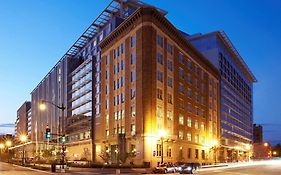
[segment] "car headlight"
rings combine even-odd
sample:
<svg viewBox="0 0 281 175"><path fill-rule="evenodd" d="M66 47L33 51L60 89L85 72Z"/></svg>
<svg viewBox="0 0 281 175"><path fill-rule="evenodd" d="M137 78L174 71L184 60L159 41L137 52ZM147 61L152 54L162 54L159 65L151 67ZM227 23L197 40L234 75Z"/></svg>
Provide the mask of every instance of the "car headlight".
<svg viewBox="0 0 281 175"><path fill-rule="evenodd" d="M189 166L188 168L187 166L187 170L191 170L193 169Z"/></svg>

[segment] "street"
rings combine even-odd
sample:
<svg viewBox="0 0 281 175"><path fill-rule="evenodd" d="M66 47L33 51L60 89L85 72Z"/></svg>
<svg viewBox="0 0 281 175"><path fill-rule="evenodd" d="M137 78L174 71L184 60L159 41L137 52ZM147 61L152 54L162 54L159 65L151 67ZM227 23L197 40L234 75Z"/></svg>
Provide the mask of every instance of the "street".
<svg viewBox="0 0 281 175"><path fill-rule="evenodd" d="M209 168L201 169L198 173L198 175L281 175L281 160L275 160L273 161L265 161L250 163L238 164L227 167ZM74 174L76 175L99 174L115 174L116 171L113 169L106 169L100 170L102 169L78 168L72 168L66 173L53 173L45 171L38 170L34 170L29 168L19 166L0 162L0 175L28 175L51 174L61 174L70 175ZM136 170L137 171L126 169L121 169L121 174L143 174L143 172ZM174 174L179 174L178 172Z"/></svg>
<svg viewBox="0 0 281 175"><path fill-rule="evenodd" d="M281 175L281 162L280 160L276 161L267 161L259 162L243 166L243 165L231 167L217 168L213 168L209 170L207 169L202 170L197 174L202 175L214 175L212 174L219 175Z"/></svg>
<svg viewBox="0 0 281 175"><path fill-rule="evenodd" d="M38 175L47 174L51 174L51 173L38 170L31 169L29 168L23 167L16 165L14 165L6 163L0 162L0 175Z"/></svg>

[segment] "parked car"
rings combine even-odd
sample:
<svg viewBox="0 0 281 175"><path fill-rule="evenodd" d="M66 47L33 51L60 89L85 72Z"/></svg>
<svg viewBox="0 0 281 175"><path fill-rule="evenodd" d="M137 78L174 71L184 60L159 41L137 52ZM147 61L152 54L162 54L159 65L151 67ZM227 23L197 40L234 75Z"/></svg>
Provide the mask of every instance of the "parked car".
<svg viewBox="0 0 281 175"><path fill-rule="evenodd" d="M167 163L163 164L159 166L154 168L152 172L156 174L162 174L171 173L175 173L176 171L176 169L174 165L169 163L165 164Z"/></svg>
<svg viewBox="0 0 281 175"><path fill-rule="evenodd" d="M186 163L184 162L178 162L174 163L174 164L176 171L176 172L180 172L182 168L182 166Z"/></svg>
<svg viewBox="0 0 281 175"><path fill-rule="evenodd" d="M185 164L181 166L180 174L192 174L196 173L201 166L199 163L185 163Z"/></svg>

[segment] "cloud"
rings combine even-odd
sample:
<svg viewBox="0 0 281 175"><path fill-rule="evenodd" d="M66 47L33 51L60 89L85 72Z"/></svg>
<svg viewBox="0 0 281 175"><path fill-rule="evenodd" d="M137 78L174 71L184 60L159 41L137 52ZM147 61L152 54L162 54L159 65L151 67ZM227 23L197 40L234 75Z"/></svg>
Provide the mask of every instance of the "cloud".
<svg viewBox="0 0 281 175"><path fill-rule="evenodd" d="M14 128L15 126L16 125L11 123L7 123L5 124L0 124L0 128Z"/></svg>

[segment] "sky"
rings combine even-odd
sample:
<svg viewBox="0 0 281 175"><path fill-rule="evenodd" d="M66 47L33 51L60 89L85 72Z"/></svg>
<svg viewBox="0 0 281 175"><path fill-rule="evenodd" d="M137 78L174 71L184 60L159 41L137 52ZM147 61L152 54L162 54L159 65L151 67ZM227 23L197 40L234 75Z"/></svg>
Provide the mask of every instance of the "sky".
<svg viewBox="0 0 281 175"><path fill-rule="evenodd" d="M20 0L12 0L8 1L0 0L0 98L0 133L9 133L14 131L13 124L16 119L16 111L25 101L31 99L30 93L48 72L108 4L111 0L59 0L28 0L24 1ZM264 140L268 140L274 143L281 142L281 105L280 101L281 97L281 0L238 0L232 1L218 0L145 0L143 1L168 11L167 18L178 28L190 34L201 33L207 33L219 30L224 30L227 34L240 54L248 65L256 77L258 81L254 86L254 122L263 125L264 129Z"/></svg>

